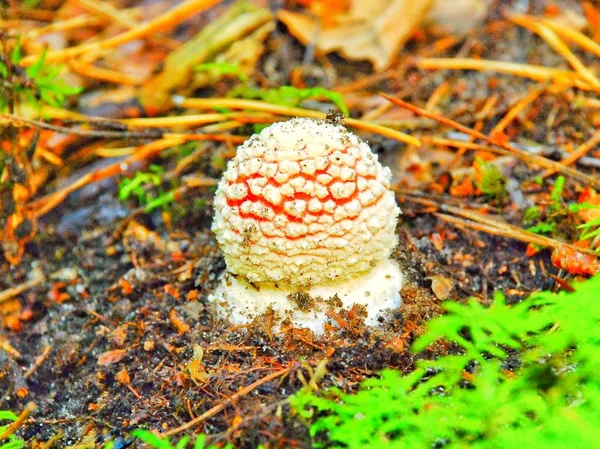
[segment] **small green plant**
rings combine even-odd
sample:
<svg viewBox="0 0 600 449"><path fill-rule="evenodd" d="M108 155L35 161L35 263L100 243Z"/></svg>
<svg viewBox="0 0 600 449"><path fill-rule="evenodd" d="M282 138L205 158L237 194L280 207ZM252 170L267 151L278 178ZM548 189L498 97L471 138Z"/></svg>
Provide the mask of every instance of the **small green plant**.
<svg viewBox="0 0 600 449"><path fill-rule="evenodd" d="M307 388L292 398L292 405L304 419L312 421L311 434L321 440L314 447L389 449L412 448L467 448L512 449L516 447L551 448L599 447L597 440L600 430L600 335L597 330L600 319L600 275L577 286L574 293L538 293L515 305L507 305L502 294L496 294L492 305L486 308L474 299L464 304L446 302L447 314L431 321L426 332L413 346L413 351L422 351L442 338L455 344L455 350L434 360L423 360L417 363L417 369L406 376L391 370L382 371L380 378L365 381L357 394L346 394L333 388L324 395L316 395Z"/></svg>
<svg viewBox="0 0 600 449"><path fill-rule="evenodd" d="M218 78L227 75L232 75L236 77L241 81L244 82L248 81L248 76L245 74L237 63L215 62L210 62L201 64L195 67L195 72L201 72L205 71L210 73L213 77Z"/></svg>
<svg viewBox="0 0 600 449"><path fill-rule="evenodd" d="M474 166L476 175L475 178L475 183L477 187L483 194L502 203L506 200L507 195L506 184L506 180L496 165L490 162L484 160L479 157L476 157Z"/></svg>
<svg viewBox="0 0 600 449"><path fill-rule="evenodd" d="M260 89L244 86L232 90L229 94L230 97L234 97L252 99L259 99L269 103L291 107L296 107L303 101L309 99L325 98L335 104L343 114L348 115L349 111L345 104L343 96L339 93L331 91L321 87L316 87L304 89L300 89L290 86L282 86L278 88L268 89Z"/></svg>
<svg viewBox="0 0 600 449"><path fill-rule="evenodd" d="M0 449L19 449L25 447L25 441L12 434L0 441ZM0 413L0 421L10 421L11 423L17 420L18 418L16 414L10 411L2 410ZM10 423L5 425L0 425L0 435L3 435L9 429Z"/></svg>
<svg viewBox="0 0 600 449"><path fill-rule="evenodd" d="M600 234L600 220L594 220L580 225L581 220L577 215L581 210L588 209L598 209L599 206L587 203L576 203L566 204L563 197L565 178L559 175L550 193L550 203L544 208L537 206L530 207L526 210L522 221L527 224L535 223L527 228L529 231L544 235L557 236L569 241L590 239Z"/></svg>
<svg viewBox="0 0 600 449"><path fill-rule="evenodd" d="M600 235L600 218L592 220L577 227L583 231L581 231L580 240L585 240L589 239L594 238ZM600 247L597 249L600 250Z"/></svg>
<svg viewBox="0 0 600 449"><path fill-rule="evenodd" d="M167 437L161 438L150 431L142 429L138 429L132 432L132 436L133 436L141 440L153 449L185 449L190 441L190 438L186 436L182 438L173 446ZM208 446L205 445L205 434L198 435L193 445L193 449L230 449L233 447L229 444L220 448L212 445Z"/></svg>
<svg viewBox="0 0 600 449"><path fill-rule="evenodd" d="M62 66L46 64L45 59L46 52L44 51L36 63L26 68L20 65L23 57L20 39L16 41L9 55L0 56L0 111L6 111L12 108L11 101L24 102L38 106L42 103L57 107L62 106L68 96L79 93L81 88L70 86L61 78Z"/></svg>
<svg viewBox="0 0 600 449"><path fill-rule="evenodd" d="M164 170L159 166L151 164L148 172L137 172L133 178L126 178L121 181L119 185L119 200L125 201L135 196L139 205L144 206L144 211L148 213L158 208L166 209L169 205L175 201L175 194L174 190L164 192L160 187L163 183ZM150 191L151 186L158 187L158 195L154 196Z"/></svg>

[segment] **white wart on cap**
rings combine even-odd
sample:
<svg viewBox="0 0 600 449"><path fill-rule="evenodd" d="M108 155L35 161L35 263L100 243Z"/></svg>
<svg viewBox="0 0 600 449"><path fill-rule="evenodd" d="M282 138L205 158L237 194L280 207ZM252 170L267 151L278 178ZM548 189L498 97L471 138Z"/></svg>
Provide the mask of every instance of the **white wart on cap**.
<svg viewBox="0 0 600 449"><path fill-rule="evenodd" d="M298 327L307 327L318 333L323 331L327 311L363 305L368 313L365 323L375 325L384 310L397 308L400 304L400 290L403 277L396 263L388 259L397 242L395 227L400 212L390 187L391 171L380 164L368 145L342 126L321 120L296 118L288 121L273 124L241 145L220 181L215 198L215 215L212 228L224 253L227 269L221 284L210 299L216 301L219 311L236 324L245 324L271 309ZM299 292L312 300L300 304L296 299Z"/></svg>

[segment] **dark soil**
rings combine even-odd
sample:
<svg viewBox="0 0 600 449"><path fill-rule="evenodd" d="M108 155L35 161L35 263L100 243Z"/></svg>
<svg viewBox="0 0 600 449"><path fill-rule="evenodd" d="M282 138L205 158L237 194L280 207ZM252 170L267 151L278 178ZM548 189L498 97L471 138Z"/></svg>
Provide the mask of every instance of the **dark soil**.
<svg viewBox="0 0 600 449"><path fill-rule="evenodd" d="M288 375L263 384L186 434L206 432L212 442L233 442L237 447L253 448L261 443L273 447L310 447L311 441L306 426L294 416L285 399L299 390L321 360L327 359L327 373L317 384L322 388L334 385L348 391L355 390L361 381L386 367L410 372L417 356L408 351L409 344L424 330L428 320L442 312L441 301L431 290L434 280L447 280L452 287L448 299L461 301L472 295L486 303L495 291L503 289L514 302L534 291L554 287L550 274L556 274L546 250L531 258L525 257L525 244L451 226L414 202L402 201L403 216L398 228L400 244L394 255L409 278L402 291L403 306L380 330L366 329L356 322L318 338L294 328L277 335L264 324L237 329L216 320L206 301L225 266L210 227L212 191L194 191L174 206L172 223L165 223L161 213L131 215L136 205L118 202L114 179L94 185L73 195L44 219L38 237L28 245L22 264L12 267L0 257L0 291L27 281L35 271L45 274L46 280L19 296L21 308L33 314L20 331L3 330L3 336L21 355L0 351L0 409L21 410L30 400L36 403L37 409L20 431L23 438L44 441L62 433L54 448L88 441L99 445L111 439L126 444L128 431L141 427L164 431L186 423L248 385L283 367L293 366ZM474 114L489 95L498 94L497 114L484 125L488 131L531 86L531 82L509 76L484 73L428 72L409 67L401 77L381 81L369 87L371 91L405 92L404 99L422 106L442 80L451 84L450 102L441 105L444 115L466 124L474 123ZM458 45L437 56L484 54L486 58L560 66L564 62L539 39L513 25L497 34L482 26ZM519 138L551 145L591 131L590 117L573 107L562 96L549 92L538 99L539 116L528 118L534 125L519 130ZM334 56L330 57L344 84L368 74L368 66L351 64ZM393 161L402 156L403 147L379 137L365 136L384 160ZM269 48L292 48L291 54L301 58L304 49L280 29ZM275 57L281 64L284 83L287 67L301 64L276 50L266 55L263 62ZM547 110L556 104L563 126L546 127ZM510 175L520 181L538 173L516 163ZM417 54L434 41L432 37L408 45L404 54ZM519 225L523 208L505 207L505 219ZM490 20L500 19L500 4L510 8L515 2L496 2ZM208 164L210 153L199 166L202 171L219 176ZM436 196L424 186L410 192L430 197ZM444 236L442 249L435 246L435 234ZM540 11L543 2L532 2L532 11ZM443 136L446 131L434 129L423 132ZM211 144L215 153L220 144Z"/></svg>

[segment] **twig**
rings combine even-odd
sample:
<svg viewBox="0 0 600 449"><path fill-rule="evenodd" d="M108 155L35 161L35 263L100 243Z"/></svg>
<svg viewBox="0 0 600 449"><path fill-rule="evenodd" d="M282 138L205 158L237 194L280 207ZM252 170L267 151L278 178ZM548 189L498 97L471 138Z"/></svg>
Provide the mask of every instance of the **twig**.
<svg viewBox="0 0 600 449"><path fill-rule="evenodd" d="M0 436L0 441L4 440L15 432L23 423L28 417L36 408L36 404L30 401L14 422L12 422Z"/></svg>
<svg viewBox="0 0 600 449"><path fill-rule="evenodd" d="M112 138L122 138L126 139L133 138L140 138L145 139L161 137L162 132L153 130L133 131L122 130L114 131L87 129L81 129L50 124L39 120L27 119L11 114L0 114L0 123L7 122L16 127L20 127L29 126L52 131L64 134L71 134L89 137Z"/></svg>
<svg viewBox="0 0 600 449"><path fill-rule="evenodd" d="M41 275L40 276L14 287L9 288L1 292L0 293L0 304L9 300L29 289L34 287L38 285L45 280L45 276Z"/></svg>
<svg viewBox="0 0 600 449"><path fill-rule="evenodd" d="M572 164L582 157L600 142L600 131L597 131L585 142L580 145L571 153L566 157L559 162L566 166ZM553 174L557 171L553 169L547 169L540 177L544 178Z"/></svg>
<svg viewBox="0 0 600 449"><path fill-rule="evenodd" d="M11 114L0 114L0 123L7 122L16 127L30 126L36 128L45 129L64 134L72 134L87 137L130 139L183 139L187 141L207 140L238 143L243 142L248 137L224 134L190 133L166 133L162 130L156 128L169 126L200 125L213 122L221 114L206 114L202 116L170 117L143 119L128 119L122 121L129 125L139 126L143 130L119 130L115 131L105 130L85 129L55 125L37 120L27 119ZM114 125L123 126L121 122L114 122L107 120L95 121L91 117L89 122L82 121L80 126L101 126ZM256 118L250 121L260 121Z"/></svg>
<svg viewBox="0 0 600 449"><path fill-rule="evenodd" d="M555 32L545 25L534 19L528 16L513 16L508 19L534 32L544 39L545 42L564 58L583 79L596 88L600 86L600 81L571 51L568 47L558 36Z"/></svg>
<svg viewBox="0 0 600 449"><path fill-rule="evenodd" d="M550 68L543 66L515 63L511 62L465 58L416 58L416 66L422 69L438 69L491 71L515 75L531 79L542 82L549 81L553 81L571 86L575 86L585 90L594 90L578 73L569 70Z"/></svg>
<svg viewBox="0 0 600 449"><path fill-rule="evenodd" d="M394 104L411 111L421 116L433 119L439 123L447 126L476 138L500 147L521 158L546 168L550 168L595 186L600 187L600 181L594 177L580 172L572 168L548 159L541 156L533 155L512 146L503 140L495 139L452 120L434 113L426 111L418 107L397 98L392 97L384 93L380 94Z"/></svg>
<svg viewBox="0 0 600 449"><path fill-rule="evenodd" d="M175 96L173 100L177 104L182 107L193 109L210 109L222 107L236 109L246 109L265 112L287 116L309 117L313 118L326 119L327 113L300 108L281 106L255 100L251 100L230 98L186 98ZM369 122L364 121L351 118L344 118L344 122L348 125L367 131L379 134L399 141L410 145L419 146L421 145L420 141L414 137L398 131Z"/></svg>
<svg viewBox="0 0 600 449"><path fill-rule="evenodd" d="M48 345L46 345L40 356L36 359L34 363L27 371L24 375L24 378L27 379L32 376L35 372L44 362L52 351L52 346Z"/></svg>
<svg viewBox="0 0 600 449"><path fill-rule="evenodd" d="M240 398L246 395L258 387L265 383L287 374L294 369L298 368L299 364L291 364L290 366L270 374L241 389L237 392L222 402L213 407L201 415L190 421L180 426L160 434L160 437L166 437L171 436L192 428L215 415Z"/></svg>

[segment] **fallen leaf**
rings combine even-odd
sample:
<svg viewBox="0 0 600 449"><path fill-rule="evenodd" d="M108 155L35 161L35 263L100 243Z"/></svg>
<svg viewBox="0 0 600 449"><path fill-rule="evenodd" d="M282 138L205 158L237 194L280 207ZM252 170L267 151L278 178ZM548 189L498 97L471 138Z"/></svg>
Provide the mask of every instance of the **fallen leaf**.
<svg viewBox="0 0 600 449"><path fill-rule="evenodd" d="M403 339L400 337L395 337L391 339L384 345L384 347L393 351L393 352L400 353L404 353L405 351L405 345Z"/></svg>
<svg viewBox="0 0 600 449"><path fill-rule="evenodd" d="M581 275L592 276L600 272L600 261L594 256L577 252L566 245L561 245L553 250L551 258L552 264L557 267L565 270L571 274L576 275Z"/></svg>
<svg viewBox="0 0 600 449"><path fill-rule="evenodd" d="M462 35L466 34L478 26L484 21L488 14L489 8L489 2L486 0L455 0L451 1L443 0L437 0L433 2L427 16L427 21L441 26L448 32L458 35Z"/></svg>
<svg viewBox="0 0 600 449"><path fill-rule="evenodd" d="M183 334L189 331L190 327L189 325L184 322L175 309L172 309L169 313L169 318L172 324L175 328L179 334Z"/></svg>
<svg viewBox="0 0 600 449"><path fill-rule="evenodd" d="M118 362L122 360L126 356L128 351L120 349L108 351L99 355L98 360L98 365L102 365L104 366L113 364Z"/></svg>
<svg viewBox="0 0 600 449"><path fill-rule="evenodd" d="M125 368L122 369L122 370L115 375L115 379L120 383L126 385L130 384L131 382L130 376Z"/></svg>
<svg viewBox="0 0 600 449"><path fill-rule="evenodd" d="M334 23L319 29L319 20L308 15L282 10L278 12L278 19L286 25L291 33L305 45L315 43L318 50L325 53L338 51L345 57L352 60L369 60L377 71L387 68L393 61L399 50L410 36L412 32L421 22L432 0L353 0L347 13L336 16Z"/></svg>
<svg viewBox="0 0 600 449"><path fill-rule="evenodd" d="M452 280L448 278L439 275L435 275L428 278L432 281L431 287L434 294L438 299L443 300L449 298L451 292L454 286Z"/></svg>

